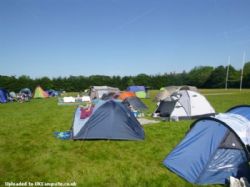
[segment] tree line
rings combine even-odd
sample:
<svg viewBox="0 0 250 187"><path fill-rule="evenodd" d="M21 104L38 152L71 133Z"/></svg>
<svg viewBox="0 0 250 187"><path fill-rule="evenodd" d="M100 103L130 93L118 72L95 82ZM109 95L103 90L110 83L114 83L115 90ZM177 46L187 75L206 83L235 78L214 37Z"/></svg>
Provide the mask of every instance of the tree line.
<svg viewBox="0 0 250 187"><path fill-rule="evenodd" d="M224 88L226 79L227 67L225 66L212 67L210 66L200 66L194 68L188 72L184 71L180 73L173 73L175 72L161 74L151 75L143 74L139 74L135 76L109 76L103 75L81 76L75 76L63 77L51 78L45 77L37 78L33 79L26 75L18 76L20 77L12 76L6 76L0 75L0 87L4 88L11 91L19 92L23 88L29 88L33 91L37 85L41 86L45 89L49 89L71 91L80 92L78 91L83 91L91 86L97 86L106 85L114 87L118 87L119 89L124 90L131 85L143 85L148 87L151 89L159 89L162 87L173 85L190 85L195 86L199 88ZM233 66L229 66L228 88L239 88L240 80L241 70L236 70ZM243 88L250 88L250 61L244 65Z"/></svg>

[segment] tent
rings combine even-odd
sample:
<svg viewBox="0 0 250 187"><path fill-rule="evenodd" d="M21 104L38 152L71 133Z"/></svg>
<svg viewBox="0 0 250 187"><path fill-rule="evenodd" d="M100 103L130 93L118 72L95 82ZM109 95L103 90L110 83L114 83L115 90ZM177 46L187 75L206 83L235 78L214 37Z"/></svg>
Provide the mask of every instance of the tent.
<svg viewBox="0 0 250 187"><path fill-rule="evenodd" d="M91 115L89 117L81 119L81 112L82 112L80 107L77 108L75 113L74 120L72 128L72 139L76 140L83 139L106 139L129 140L144 140L144 133L143 129L140 124L134 116L133 114L126 106L119 102L112 100L107 101L99 102L94 108Z"/></svg>
<svg viewBox="0 0 250 187"><path fill-rule="evenodd" d="M116 99L119 95L117 91L117 93L111 92L110 93L104 94L102 95L101 100L103 100Z"/></svg>
<svg viewBox="0 0 250 187"><path fill-rule="evenodd" d="M238 105L240 106L236 106L228 110L227 112L232 113L238 114L243 116L249 120L250 122L250 105Z"/></svg>
<svg viewBox="0 0 250 187"><path fill-rule="evenodd" d="M59 92L55 90L51 89L46 91L49 97L55 97L59 96Z"/></svg>
<svg viewBox="0 0 250 187"><path fill-rule="evenodd" d="M34 98L47 98L48 96L48 94L39 86L37 86L34 92L33 97Z"/></svg>
<svg viewBox="0 0 250 187"><path fill-rule="evenodd" d="M123 105L124 104L127 106L132 106L134 110L141 111L148 110L148 107L137 97L129 97L127 98L123 101Z"/></svg>
<svg viewBox="0 0 250 187"><path fill-rule="evenodd" d="M6 89L2 88L0 88L0 103L7 103L8 101L8 91Z"/></svg>
<svg viewBox="0 0 250 187"><path fill-rule="evenodd" d="M156 101L160 101L166 99L166 98L171 96L172 94L181 90L188 90L196 92L198 92L198 89L197 88L193 86L184 85L182 86L170 86L161 88L159 93L156 95L155 99Z"/></svg>
<svg viewBox="0 0 250 187"><path fill-rule="evenodd" d="M159 101L158 102L162 100L167 99L165 98L172 96L170 95L174 93L175 92L170 92L167 90L161 90L155 97L155 101Z"/></svg>
<svg viewBox="0 0 250 187"><path fill-rule="evenodd" d="M9 97L13 102L17 97L17 96L15 92L14 91L10 91L12 92L9 92Z"/></svg>
<svg viewBox="0 0 250 187"><path fill-rule="evenodd" d="M28 88L24 88L20 90L19 93L20 94L17 94L16 100L19 102L24 102L29 101L32 97L32 93L30 89Z"/></svg>
<svg viewBox="0 0 250 187"><path fill-rule="evenodd" d="M142 91L146 91L145 87L143 86L129 86L127 89L127 91L134 92Z"/></svg>
<svg viewBox="0 0 250 187"><path fill-rule="evenodd" d="M202 184L225 184L230 176L239 177L250 177L249 158L249 152L248 147L250 144L250 121L248 120L250 108L250 106L246 107L239 106L223 114L219 114L214 117L207 117L199 119L192 124L190 130L185 137L166 158L164 161L164 165L177 174L191 183Z"/></svg>
<svg viewBox="0 0 250 187"><path fill-rule="evenodd" d="M190 119L202 117L206 116L210 116L215 114L215 110L213 108L204 96L199 93L193 91L187 90L180 90L180 91L173 93L171 96L166 98L165 100L161 100L158 104L157 108L152 116L157 117L162 117L168 119L172 119L176 120L183 119Z"/></svg>
<svg viewBox="0 0 250 187"><path fill-rule="evenodd" d="M189 90L193 91L198 92L198 91L197 87L193 86L186 85L182 85L180 86L171 86L163 87L159 90L166 90L170 92L174 92L180 90Z"/></svg>
<svg viewBox="0 0 250 187"><path fill-rule="evenodd" d="M118 93L121 91L117 88L106 86L92 86L90 89L90 95L91 99L101 99L103 95L107 95L111 93Z"/></svg>
<svg viewBox="0 0 250 187"><path fill-rule="evenodd" d="M149 108L137 97L129 97L127 98L122 102L128 106L132 106L135 110L141 111L146 110Z"/></svg>
<svg viewBox="0 0 250 187"><path fill-rule="evenodd" d="M139 92L135 92L136 96L139 98L147 98L147 93L144 91L137 91Z"/></svg>
<svg viewBox="0 0 250 187"><path fill-rule="evenodd" d="M137 97L136 96L133 92L127 92L125 91L120 94L118 98L124 102L122 103L129 107L130 106L132 106L133 109L137 111L141 111L146 110L149 108Z"/></svg>
<svg viewBox="0 0 250 187"><path fill-rule="evenodd" d="M20 90L19 95L23 95L23 94L30 98L32 97L32 93L30 89L28 88L24 88Z"/></svg>
<svg viewBox="0 0 250 187"><path fill-rule="evenodd" d="M134 92L131 92L125 91L121 93L120 94L118 98L121 100L124 100L129 97L133 97L136 96Z"/></svg>
<svg viewBox="0 0 250 187"><path fill-rule="evenodd" d="M127 89L127 91L132 92L134 92L138 98L146 98L147 97L147 93L145 92L147 91L145 87L143 86L129 86Z"/></svg>

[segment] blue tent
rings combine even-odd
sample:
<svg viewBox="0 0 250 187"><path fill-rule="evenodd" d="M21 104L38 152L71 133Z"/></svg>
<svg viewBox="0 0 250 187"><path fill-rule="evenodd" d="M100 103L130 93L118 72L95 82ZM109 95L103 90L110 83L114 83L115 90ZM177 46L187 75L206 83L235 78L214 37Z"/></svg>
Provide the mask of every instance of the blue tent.
<svg viewBox="0 0 250 187"><path fill-rule="evenodd" d="M0 88L0 103L4 103L8 102L8 94L7 90L6 90L2 88Z"/></svg>
<svg viewBox="0 0 250 187"><path fill-rule="evenodd" d="M246 113L250 111L250 107L246 106L242 107L240 106L234 108L223 114L219 114L214 117L202 118L193 123L190 130L186 136L166 158L164 161L164 165L174 172L188 181L192 183L201 184L225 184L228 180L230 176L239 177L250 177L249 160L249 152L248 147L250 144L250 121L245 116Z"/></svg>
<svg viewBox="0 0 250 187"><path fill-rule="evenodd" d="M107 101L99 102L98 103L93 110L92 114L88 117L84 119L80 119L81 113L81 108L77 108L74 119L72 130L72 139L106 139L129 140L144 140L144 133L143 129L140 124L134 116L132 112L123 104L119 102L112 100Z"/></svg>
<svg viewBox="0 0 250 187"><path fill-rule="evenodd" d="M55 90L51 89L46 91L50 97L54 97L59 96L59 92Z"/></svg>
<svg viewBox="0 0 250 187"><path fill-rule="evenodd" d="M129 86L127 89L127 91L133 92L146 91L145 87L143 86Z"/></svg>
<svg viewBox="0 0 250 187"><path fill-rule="evenodd" d="M250 105L239 105L241 106L236 106L228 110L227 112L230 113L238 114L243 116L249 120L250 120Z"/></svg>

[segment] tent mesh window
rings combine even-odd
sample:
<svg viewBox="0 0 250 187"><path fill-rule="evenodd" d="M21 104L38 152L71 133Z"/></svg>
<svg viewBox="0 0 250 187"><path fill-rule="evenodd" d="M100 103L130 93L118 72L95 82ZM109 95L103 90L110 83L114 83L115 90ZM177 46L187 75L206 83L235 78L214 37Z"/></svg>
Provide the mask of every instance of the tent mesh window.
<svg viewBox="0 0 250 187"><path fill-rule="evenodd" d="M243 150L245 148L243 148L241 143L240 143L239 139L233 132L229 130L225 136L225 137L221 143L219 147L221 148L232 149L239 149Z"/></svg>

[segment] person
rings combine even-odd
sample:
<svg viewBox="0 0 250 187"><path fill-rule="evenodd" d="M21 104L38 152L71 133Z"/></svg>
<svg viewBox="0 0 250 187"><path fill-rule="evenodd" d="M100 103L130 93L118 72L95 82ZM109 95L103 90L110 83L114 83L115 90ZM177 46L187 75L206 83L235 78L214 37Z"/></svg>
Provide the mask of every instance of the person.
<svg viewBox="0 0 250 187"><path fill-rule="evenodd" d="M86 107L81 107L80 110L81 110L80 119L85 119L89 117L89 115L90 117L93 111L93 106L88 104Z"/></svg>
<svg viewBox="0 0 250 187"><path fill-rule="evenodd" d="M138 117L139 112L138 111L134 109L132 105L130 105L128 106L131 111L134 115L136 117Z"/></svg>

